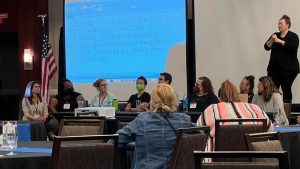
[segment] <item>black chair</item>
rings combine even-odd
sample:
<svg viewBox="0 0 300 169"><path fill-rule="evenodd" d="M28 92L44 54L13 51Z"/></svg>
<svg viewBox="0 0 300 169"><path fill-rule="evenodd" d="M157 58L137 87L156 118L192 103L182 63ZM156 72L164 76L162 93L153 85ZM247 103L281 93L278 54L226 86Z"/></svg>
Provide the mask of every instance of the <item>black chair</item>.
<svg viewBox="0 0 300 169"><path fill-rule="evenodd" d="M61 136L71 136L90 135L97 135L102 134L104 133L105 123L105 117L92 117L84 116L80 116L78 117L68 117L64 119L61 120L58 135Z"/></svg>
<svg viewBox="0 0 300 169"><path fill-rule="evenodd" d="M216 119L215 122L215 151L247 151L247 145L244 136L246 134L264 132L268 131L267 130L267 119ZM245 161L249 161L249 159L237 159L240 160ZM226 161L227 161L231 159L226 159ZM215 159L218 160L223 160L221 159Z"/></svg>
<svg viewBox="0 0 300 169"><path fill-rule="evenodd" d="M245 138L247 145L247 149L250 151L254 151L252 146L251 143L256 142L261 142L270 141L279 140L278 133L276 132L266 132L262 133L259 133L245 134Z"/></svg>
<svg viewBox="0 0 300 169"><path fill-rule="evenodd" d="M286 151L272 151L274 152L266 151L218 151L210 152L194 151L194 159L195 169L289 169L288 156ZM219 162L203 163L203 158L232 158L236 159L243 158L273 158L278 159L279 163L273 163L251 162Z"/></svg>
<svg viewBox="0 0 300 169"><path fill-rule="evenodd" d="M267 133L262 133L246 134L245 137L247 144L248 150L253 151L283 151L283 149L281 143L278 138L278 134L275 132L265 132ZM261 162L269 162L278 163L277 159L268 159L263 158L259 159L253 158L255 159L251 159L252 161Z"/></svg>
<svg viewBox="0 0 300 169"><path fill-rule="evenodd" d="M179 128L178 131L175 148L172 155L172 159L170 163L169 169L192 169L194 168L193 157L193 151L195 150L199 150L204 151L207 144L207 140L209 133L209 127L193 127L191 128Z"/></svg>
<svg viewBox="0 0 300 169"><path fill-rule="evenodd" d="M82 168L91 169L99 169L103 168L108 169L116 169L116 164L118 145L118 135L94 135L92 136L73 136L61 137L59 136L54 138L52 156L52 169L84 169ZM106 143L107 140L112 140L108 143Z"/></svg>

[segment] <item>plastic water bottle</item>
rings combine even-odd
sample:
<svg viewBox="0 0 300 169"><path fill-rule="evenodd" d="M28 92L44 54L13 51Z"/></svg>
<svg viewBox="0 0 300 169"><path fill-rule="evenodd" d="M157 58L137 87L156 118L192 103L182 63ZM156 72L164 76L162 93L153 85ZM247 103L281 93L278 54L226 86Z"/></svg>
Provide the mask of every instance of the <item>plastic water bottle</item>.
<svg viewBox="0 0 300 169"><path fill-rule="evenodd" d="M182 103L183 109L184 112L188 112L188 98L186 92L183 97Z"/></svg>
<svg viewBox="0 0 300 169"><path fill-rule="evenodd" d="M119 111L118 106L118 99L114 98L112 102L112 106L115 108L115 112Z"/></svg>

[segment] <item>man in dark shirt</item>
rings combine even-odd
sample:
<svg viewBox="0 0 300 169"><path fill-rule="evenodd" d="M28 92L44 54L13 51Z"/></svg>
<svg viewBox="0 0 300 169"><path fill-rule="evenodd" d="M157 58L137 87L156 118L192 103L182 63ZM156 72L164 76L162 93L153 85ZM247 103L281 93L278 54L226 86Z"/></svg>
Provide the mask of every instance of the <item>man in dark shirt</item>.
<svg viewBox="0 0 300 169"><path fill-rule="evenodd" d="M150 100L151 97L149 93L145 92L145 89L147 85L147 81L145 77L141 76L136 80L136 88L138 92L138 93L135 94L130 96L129 101L128 99L127 105L125 109L125 111L128 111L139 112L148 110L150 106L149 104Z"/></svg>

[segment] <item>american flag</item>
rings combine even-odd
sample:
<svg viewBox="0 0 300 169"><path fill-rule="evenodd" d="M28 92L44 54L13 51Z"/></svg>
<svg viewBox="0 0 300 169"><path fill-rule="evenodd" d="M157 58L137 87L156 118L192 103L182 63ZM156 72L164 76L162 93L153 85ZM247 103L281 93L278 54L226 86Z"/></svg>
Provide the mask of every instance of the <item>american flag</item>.
<svg viewBox="0 0 300 169"><path fill-rule="evenodd" d="M49 104L50 99L49 88L50 82L57 70L57 66L55 62L55 57L54 57L52 49L47 36L44 32L43 34L42 49L42 61L41 86L41 92L43 97L43 99L44 97Z"/></svg>

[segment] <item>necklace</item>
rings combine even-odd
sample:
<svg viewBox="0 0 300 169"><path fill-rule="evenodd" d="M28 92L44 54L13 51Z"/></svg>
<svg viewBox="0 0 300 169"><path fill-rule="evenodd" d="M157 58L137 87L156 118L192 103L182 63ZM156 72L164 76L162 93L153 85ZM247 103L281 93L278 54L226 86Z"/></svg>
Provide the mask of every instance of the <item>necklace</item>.
<svg viewBox="0 0 300 169"><path fill-rule="evenodd" d="M37 98L36 105L33 100L33 105L35 109L35 114L38 114L39 102L39 100Z"/></svg>
<svg viewBox="0 0 300 169"><path fill-rule="evenodd" d="M99 95L99 107L102 107L102 105L107 95L107 93L105 93L104 98L103 97L102 101L100 101L101 97L100 93Z"/></svg>

